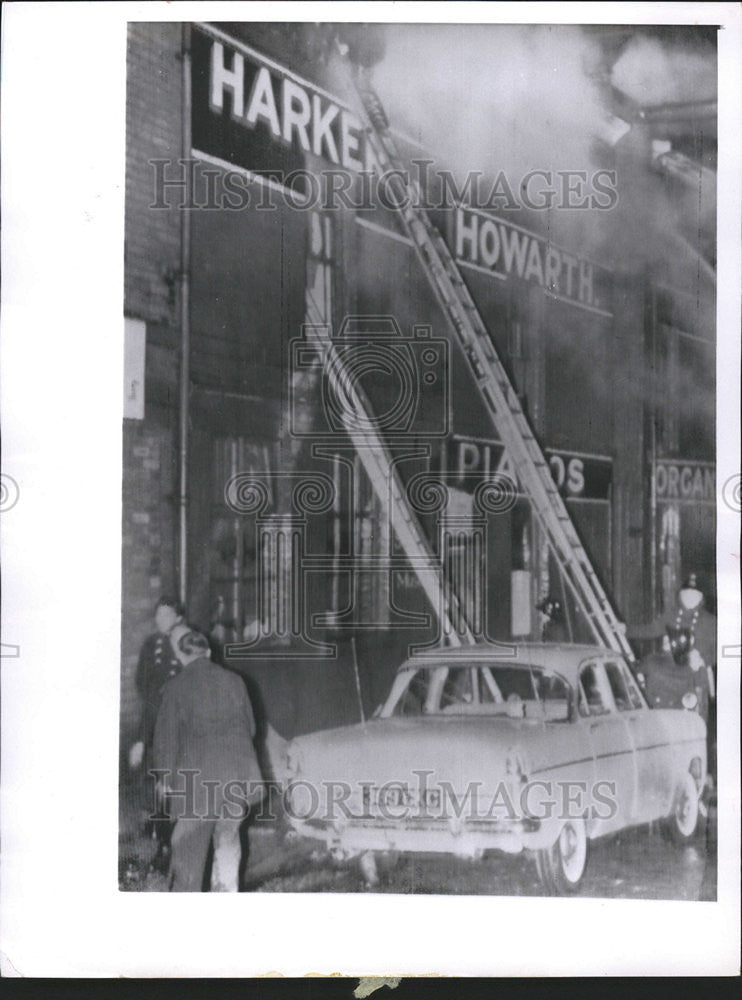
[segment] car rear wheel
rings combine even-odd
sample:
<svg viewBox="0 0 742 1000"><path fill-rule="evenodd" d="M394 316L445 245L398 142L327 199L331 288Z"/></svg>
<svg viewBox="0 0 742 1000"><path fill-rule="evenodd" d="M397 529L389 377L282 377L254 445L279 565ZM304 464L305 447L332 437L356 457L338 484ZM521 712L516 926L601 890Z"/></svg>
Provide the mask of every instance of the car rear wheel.
<svg viewBox="0 0 742 1000"><path fill-rule="evenodd" d="M671 814L662 822L662 829L667 838L678 845L688 844L693 838L698 830L700 813L699 806L700 797L695 780L690 772L686 772L677 787L673 802L673 808Z"/></svg>
<svg viewBox="0 0 742 1000"><path fill-rule="evenodd" d="M576 892L581 884L587 864L588 846L585 822L582 818L566 820L556 841L551 847L536 851L536 859L539 876L545 891L551 895L563 895Z"/></svg>

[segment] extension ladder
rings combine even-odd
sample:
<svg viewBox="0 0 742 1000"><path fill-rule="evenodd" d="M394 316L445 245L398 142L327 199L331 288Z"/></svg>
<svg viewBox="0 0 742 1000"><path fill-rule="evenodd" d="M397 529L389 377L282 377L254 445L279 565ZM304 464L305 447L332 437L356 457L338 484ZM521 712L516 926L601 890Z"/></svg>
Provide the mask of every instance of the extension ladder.
<svg viewBox="0 0 742 1000"><path fill-rule="evenodd" d="M453 326L459 343L492 422L513 464L519 481L533 509L563 575L598 644L622 653L632 661L634 656L623 629L591 564L552 476L547 462L520 404L518 397L498 356L491 338L448 247L425 210L420 187L405 168L396 148L383 107L369 80L367 69L351 67L346 61L351 79L361 103L361 120L382 173L389 175L398 213L440 304Z"/></svg>

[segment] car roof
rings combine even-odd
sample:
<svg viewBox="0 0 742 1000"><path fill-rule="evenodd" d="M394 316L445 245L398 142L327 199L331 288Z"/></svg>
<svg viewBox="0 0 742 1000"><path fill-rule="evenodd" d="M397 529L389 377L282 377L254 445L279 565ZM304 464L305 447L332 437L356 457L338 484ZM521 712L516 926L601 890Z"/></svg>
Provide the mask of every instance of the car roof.
<svg viewBox="0 0 742 1000"><path fill-rule="evenodd" d="M481 643L467 646L431 649L409 658L399 667L400 671L429 666L453 665L458 662L469 663L475 662L527 669L535 666L562 674L567 679L574 680L583 661L592 658L621 657L620 653L604 647L581 644L523 642L503 643L501 648Z"/></svg>

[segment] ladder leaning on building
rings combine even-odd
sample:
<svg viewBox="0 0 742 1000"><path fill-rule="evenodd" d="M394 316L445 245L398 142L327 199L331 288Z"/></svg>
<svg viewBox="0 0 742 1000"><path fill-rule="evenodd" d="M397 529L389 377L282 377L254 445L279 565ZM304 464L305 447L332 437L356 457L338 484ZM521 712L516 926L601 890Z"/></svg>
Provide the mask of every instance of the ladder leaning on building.
<svg viewBox="0 0 742 1000"><path fill-rule="evenodd" d="M563 576L597 643L635 659L627 638L584 549L538 443L476 305L443 238L426 213L418 183L409 176L399 156L383 107L369 80L368 70L344 60L359 100L361 119L381 171L390 179L397 211L446 316L450 321L493 425L510 457L520 483L543 530ZM392 487L399 486L381 440L378 448L371 449L373 467L367 469L378 495L387 495L386 478L391 477ZM410 534L406 542L399 537L408 556L420 545L428 549L399 488L392 488L392 502L401 505L403 531ZM453 596L443 580L444 608ZM374 475L384 480L374 484Z"/></svg>

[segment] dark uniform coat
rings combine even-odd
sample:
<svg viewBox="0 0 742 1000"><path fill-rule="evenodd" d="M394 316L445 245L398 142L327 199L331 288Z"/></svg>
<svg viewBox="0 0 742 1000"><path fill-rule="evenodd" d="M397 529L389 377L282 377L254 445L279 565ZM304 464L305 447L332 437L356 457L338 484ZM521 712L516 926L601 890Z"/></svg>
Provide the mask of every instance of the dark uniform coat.
<svg viewBox="0 0 742 1000"><path fill-rule="evenodd" d="M642 662L642 670L646 678L646 695L651 708L668 708L679 709L683 708L682 699L686 693L695 693L698 700L697 712L708 723L709 703L709 687L707 671L704 667L695 671L684 663L677 664L671 653L653 653Z"/></svg>
<svg viewBox="0 0 742 1000"><path fill-rule="evenodd" d="M177 773L190 769L198 771L197 782L205 780L219 782L215 800L218 806L225 785L230 782L246 782L255 788L262 779L253 742L255 731L254 716L245 685L241 678L203 657L186 666L180 674L165 685L154 734L154 767L171 772L167 782L173 790L185 788L184 778ZM200 814L204 788L197 785L196 792L199 803L196 807Z"/></svg>
<svg viewBox="0 0 742 1000"><path fill-rule="evenodd" d="M180 672L181 666L175 656L168 636L158 632L148 637L143 644L140 653L136 673L136 688L142 700L142 715L139 738L144 744L148 751L151 750L156 720L165 684Z"/></svg>
<svg viewBox="0 0 742 1000"><path fill-rule="evenodd" d="M631 639L658 639L667 634L668 629L688 630L691 639L690 646L697 649L707 667L713 667L716 662L716 617L706 610L703 599L697 609L689 610L680 605L646 625L635 625L627 627L627 636Z"/></svg>

